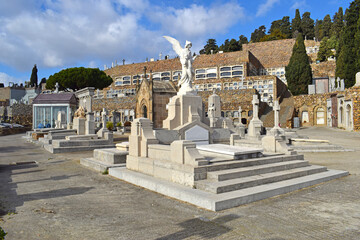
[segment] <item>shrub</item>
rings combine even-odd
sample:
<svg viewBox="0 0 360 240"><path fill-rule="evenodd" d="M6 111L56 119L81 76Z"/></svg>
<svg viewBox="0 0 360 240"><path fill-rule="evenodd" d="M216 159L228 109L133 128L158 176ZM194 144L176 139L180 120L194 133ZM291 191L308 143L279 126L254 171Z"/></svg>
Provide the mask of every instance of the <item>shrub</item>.
<svg viewBox="0 0 360 240"><path fill-rule="evenodd" d="M113 122L107 122L106 127L107 129L111 131L112 129L113 131Z"/></svg>
<svg viewBox="0 0 360 240"><path fill-rule="evenodd" d="M118 127L122 127L122 123L120 122L118 122L116 126Z"/></svg>
<svg viewBox="0 0 360 240"><path fill-rule="evenodd" d="M6 235L8 234L0 227L0 240L4 240Z"/></svg>
<svg viewBox="0 0 360 240"><path fill-rule="evenodd" d="M131 126L131 122L130 121L126 121L124 124L125 127Z"/></svg>

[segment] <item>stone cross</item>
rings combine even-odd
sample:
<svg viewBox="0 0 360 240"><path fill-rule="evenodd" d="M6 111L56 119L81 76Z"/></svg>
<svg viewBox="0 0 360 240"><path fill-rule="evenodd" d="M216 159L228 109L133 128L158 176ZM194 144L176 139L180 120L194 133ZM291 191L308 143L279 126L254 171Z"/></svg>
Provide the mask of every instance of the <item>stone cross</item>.
<svg viewBox="0 0 360 240"><path fill-rule="evenodd" d="M101 114L102 116L102 120L103 128L106 128L106 117L107 115L106 110L104 107L103 110Z"/></svg>
<svg viewBox="0 0 360 240"><path fill-rule="evenodd" d="M258 119L259 107L259 100L257 95L253 95L253 101L252 99L253 109L253 119Z"/></svg>
<svg viewBox="0 0 360 240"><path fill-rule="evenodd" d="M55 93L58 93L59 91L58 87L59 89L59 85L57 81L55 85L56 88Z"/></svg>
<svg viewBox="0 0 360 240"><path fill-rule="evenodd" d="M274 127L279 127L279 116L280 106L278 100L275 100L274 103L274 108L273 106L274 114Z"/></svg>

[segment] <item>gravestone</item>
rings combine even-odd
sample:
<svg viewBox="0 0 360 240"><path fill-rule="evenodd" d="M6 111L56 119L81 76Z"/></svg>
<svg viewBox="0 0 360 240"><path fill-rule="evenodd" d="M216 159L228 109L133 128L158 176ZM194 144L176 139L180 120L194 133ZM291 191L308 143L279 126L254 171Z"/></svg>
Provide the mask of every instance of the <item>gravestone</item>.
<svg viewBox="0 0 360 240"><path fill-rule="evenodd" d="M278 100L276 100L275 99L273 108L274 112L274 127L269 131L269 135L278 136L284 136L285 134L284 130L280 128L279 123L279 118L280 106Z"/></svg>
<svg viewBox="0 0 360 240"><path fill-rule="evenodd" d="M85 135L85 120L86 122L85 115L85 111L83 107L81 105L75 113L74 116L73 125L73 129L76 129L78 135Z"/></svg>
<svg viewBox="0 0 360 240"><path fill-rule="evenodd" d="M356 75L356 82L354 86L359 87L360 87L360 73L359 71Z"/></svg>
<svg viewBox="0 0 360 240"><path fill-rule="evenodd" d="M209 144L209 131L206 129L198 125L196 125L191 128L185 131L185 140L189 140L197 144L198 145Z"/></svg>
<svg viewBox="0 0 360 240"><path fill-rule="evenodd" d="M102 127L97 133L98 137L100 138L104 138L104 134L107 132L108 132L110 131L106 128L107 118L107 113L105 108L103 108L103 110L101 114L102 120Z"/></svg>
<svg viewBox="0 0 360 240"><path fill-rule="evenodd" d="M251 137L259 137L261 133L261 128L262 130L263 124L261 120L260 120L258 116L259 110L259 100L257 95L253 95L253 101L252 99L253 109L253 117L249 124L248 131L248 136Z"/></svg>
<svg viewBox="0 0 360 240"><path fill-rule="evenodd" d="M65 126L66 124L66 115L64 111L59 111L57 115L57 120L55 121L56 125L55 129L56 128L65 128L64 124Z"/></svg>
<svg viewBox="0 0 360 240"><path fill-rule="evenodd" d="M91 134L95 134L95 128L94 113L92 112L88 112L86 116L85 129L85 134L87 135Z"/></svg>
<svg viewBox="0 0 360 240"><path fill-rule="evenodd" d="M308 93L309 95L314 94L316 93L315 86L316 85L308 85Z"/></svg>
<svg viewBox="0 0 360 240"><path fill-rule="evenodd" d="M215 94L215 90L214 90L212 95L209 97L208 102L208 117L210 121L210 127L220 127L218 121L221 117L221 101L219 96Z"/></svg>

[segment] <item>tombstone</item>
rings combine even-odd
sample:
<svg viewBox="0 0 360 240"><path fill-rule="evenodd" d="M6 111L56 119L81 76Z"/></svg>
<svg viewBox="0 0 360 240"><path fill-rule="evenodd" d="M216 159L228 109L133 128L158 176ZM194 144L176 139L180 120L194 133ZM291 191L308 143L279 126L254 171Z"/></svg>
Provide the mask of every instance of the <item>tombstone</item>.
<svg viewBox="0 0 360 240"><path fill-rule="evenodd" d="M261 130L263 126L263 124L261 120L260 120L258 116L259 112L259 100L257 95L253 95L253 101L252 99L253 109L253 117L249 124L248 131L248 136L251 137L259 137L261 134Z"/></svg>
<svg viewBox="0 0 360 240"><path fill-rule="evenodd" d="M308 85L308 94L311 95L316 93L315 85Z"/></svg>
<svg viewBox="0 0 360 240"><path fill-rule="evenodd" d="M330 87L329 92L332 92L336 90L336 81L335 77L330 77Z"/></svg>
<svg viewBox="0 0 360 240"><path fill-rule="evenodd" d="M88 112L86 116L85 129L85 134L87 135L91 134L95 134L95 127L94 114L93 112L89 112L89 114Z"/></svg>
<svg viewBox="0 0 360 240"><path fill-rule="evenodd" d="M340 89L338 90L343 91L345 90L345 84L344 79L341 79L340 82Z"/></svg>
<svg viewBox="0 0 360 240"><path fill-rule="evenodd" d="M55 129L56 128L65 128L64 125L66 125L66 115L64 111L59 111L57 115L57 120L55 121L56 125Z"/></svg>
<svg viewBox="0 0 360 240"><path fill-rule="evenodd" d="M359 87L360 87L360 73L359 71L356 75L356 82L354 86Z"/></svg>
<svg viewBox="0 0 360 240"><path fill-rule="evenodd" d="M280 106L278 100L275 100L274 103L274 108L273 106L274 114L274 127L269 131L269 135L277 136L281 136L285 135L285 134L284 130L280 128L279 115L280 110Z"/></svg>
<svg viewBox="0 0 360 240"><path fill-rule="evenodd" d="M326 92L325 89L325 83L323 82L319 82L316 87L316 94L322 94Z"/></svg>
<svg viewBox="0 0 360 240"><path fill-rule="evenodd" d="M97 133L98 137L100 138L104 138L104 134L110 131L106 128L107 118L107 113L105 108L103 108L103 110L101 114L102 120L101 118L102 122L102 127Z"/></svg>

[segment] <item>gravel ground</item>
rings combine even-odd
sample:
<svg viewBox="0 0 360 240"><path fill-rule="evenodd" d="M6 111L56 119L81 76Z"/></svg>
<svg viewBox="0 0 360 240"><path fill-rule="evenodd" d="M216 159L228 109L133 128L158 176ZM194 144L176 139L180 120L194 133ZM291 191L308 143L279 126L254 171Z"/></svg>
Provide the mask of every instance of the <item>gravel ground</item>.
<svg viewBox="0 0 360 240"><path fill-rule="evenodd" d="M60 154L50 154L38 146L24 141L20 135L15 135L0 137L0 225L8 234L5 239L158 239L266 239L270 240L291 239L360 239L360 134L335 129L321 128L299 129L299 134L308 136L315 139L327 139L335 144L354 149L354 152L332 153L306 153L305 158L314 164L323 165L329 168L347 170L351 175L346 177L287 194L216 213L205 210L177 201L87 169L79 164L79 158L92 156L91 152ZM24 164L10 165L13 163L22 163Z"/></svg>

